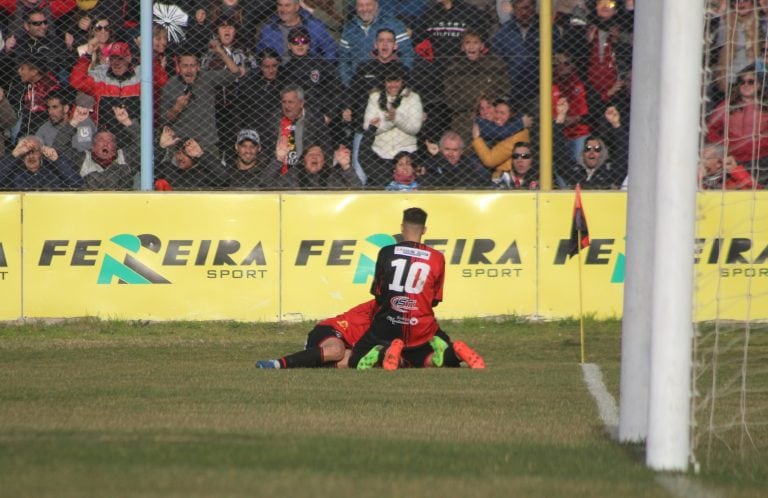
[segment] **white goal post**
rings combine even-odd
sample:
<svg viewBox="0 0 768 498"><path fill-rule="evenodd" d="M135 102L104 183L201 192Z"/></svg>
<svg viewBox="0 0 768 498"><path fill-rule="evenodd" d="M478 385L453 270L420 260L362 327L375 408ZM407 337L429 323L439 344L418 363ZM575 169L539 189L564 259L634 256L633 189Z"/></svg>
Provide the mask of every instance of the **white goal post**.
<svg viewBox="0 0 768 498"><path fill-rule="evenodd" d="M624 310L624 333L630 335L622 338L622 360L620 437L630 440L643 439L642 418L647 413L646 464L658 470L684 471L688 469L690 452L691 353L693 332L692 315L692 296L696 177L699 137L704 7L702 0L678 0L671 2L656 1L637 3L635 43L637 58L633 63L633 74L648 78L640 88L633 88L632 142L630 146L630 190L628 196L627 282ZM650 308L631 309L640 296L650 296ZM657 49L650 40L660 40L657 54L637 52L643 44L649 43L648 50ZM638 176L646 174L649 169L655 170L652 181L636 180ZM649 157L647 144L656 142L655 154ZM652 220L641 219L653 210ZM656 201L650 206L641 202L649 199ZM642 246L650 240L653 248ZM638 277L640 270L650 275ZM658 73L658 86L652 83Z"/></svg>

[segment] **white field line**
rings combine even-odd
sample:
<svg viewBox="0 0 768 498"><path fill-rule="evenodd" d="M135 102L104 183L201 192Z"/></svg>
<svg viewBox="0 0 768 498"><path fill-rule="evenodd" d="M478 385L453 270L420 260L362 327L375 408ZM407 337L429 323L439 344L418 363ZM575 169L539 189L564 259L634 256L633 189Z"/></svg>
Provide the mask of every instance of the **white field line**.
<svg viewBox="0 0 768 498"><path fill-rule="evenodd" d="M600 417L608 433L613 439L617 439L618 433L619 414L616 401L606 388L600 368L595 364L582 364L583 377L589 391L596 400ZM685 475L667 474L659 473L656 478L657 482L672 495L678 498L722 498L722 494L706 489Z"/></svg>
<svg viewBox="0 0 768 498"><path fill-rule="evenodd" d="M618 407L614 398L608 391L604 383L601 371L598 365L591 363L586 363L582 365L583 377L589 391L596 400L600 417L607 431L612 438L616 439L618 433L619 415Z"/></svg>

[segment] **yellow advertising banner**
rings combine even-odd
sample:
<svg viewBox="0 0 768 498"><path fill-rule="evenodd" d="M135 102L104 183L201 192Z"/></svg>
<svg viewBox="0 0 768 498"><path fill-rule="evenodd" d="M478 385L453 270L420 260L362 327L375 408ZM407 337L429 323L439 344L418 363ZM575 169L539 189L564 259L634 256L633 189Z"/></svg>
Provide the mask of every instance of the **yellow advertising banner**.
<svg viewBox="0 0 768 498"><path fill-rule="evenodd" d="M539 276L538 296L540 304L539 315L549 318L580 316L580 295L582 312L603 318L622 316L625 248L626 194L618 192L591 192L582 192L582 203L588 225L590 245L571 258L567 253L570 238L575 192L558 192L539 195Z"/></svg>
<svg viewBox="0 0 768 498"><path fill-rule="evenodd" d="M21 196L17 194L0 194L0 225L2 229L0 236L0 296L0 320L15 320L22 317L22 308L21 291L22 287L21 242L22 227L21 222Z"/></svg>
<svg viewBox="0 0 768 498"><path fill-rule="evenodd" d="M695 254L695 278L694 282L697 298L694 303L694 317L698 320L708 320L719 319L743 321L768 318L768 193L729 192L725 195L720 192L708 192L697 196L697 216Z"/></svg>
<svg viewBox="0 0 768 498"><path fill-rule="evenodd" d="M24 200L24 314L28 317L55 317L96 316L104 319L163 320L205 320L230 319L246 321L279 321L279 196L275 194L229 194L157 193L93 194L63 193L59 194L26 194Z"/></svg>
<svg viewBox="0 0 768 498"><path fill-rule="evenodd" d="M283 252L282 256L283 312L286 318L315 319L337 314L369 298L376 257L381 247L394 243L399 233L403 210L409 207L420 207L428 212L427 231L423 241L446 255L446 279L443 303L436 310L439 318L452 318L509 314L532 315L536 313L536 195L500 193L420 193L346 194L317 194L283 195Z"/></svg>

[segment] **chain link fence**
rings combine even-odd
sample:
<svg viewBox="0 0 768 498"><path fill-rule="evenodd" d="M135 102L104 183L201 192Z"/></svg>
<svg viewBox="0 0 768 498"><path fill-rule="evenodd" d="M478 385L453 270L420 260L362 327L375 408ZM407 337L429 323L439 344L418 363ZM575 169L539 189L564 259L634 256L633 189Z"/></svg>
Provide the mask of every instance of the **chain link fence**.
<svg viewBox="0 0 768 498"><path fill-rule="evenodd" d="M422 190L435 189L538 189L539 63L553 63L553 183L559 187L619 189L626 179L632 46L633 1L555 0L553 7L553 59L539 55L539 19L535 0L209 0L189 0L154 4L153 61L140 61L138 41L139 2L122 0L0 0L0 86L0 122L4 135L0 188L7 190L137 190L139 167L140 63L154 64L154 186L156 190L253 190L308 189Z"/></svg>

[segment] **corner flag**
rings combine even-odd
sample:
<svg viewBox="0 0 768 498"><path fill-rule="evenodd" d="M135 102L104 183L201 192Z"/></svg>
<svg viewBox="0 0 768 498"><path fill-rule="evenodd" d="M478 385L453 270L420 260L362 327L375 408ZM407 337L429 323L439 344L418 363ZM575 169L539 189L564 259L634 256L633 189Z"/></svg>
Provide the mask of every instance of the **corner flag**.
<svg viewBox="0 0 768 498"><path fill-rule="evenodd" d="M578 183L576 186L570 239L568 249L568 254L569 258L574 256L583 248L588 247L590 242L588 228L586 219L581 200L581 191L580 186Z"/></svg>

